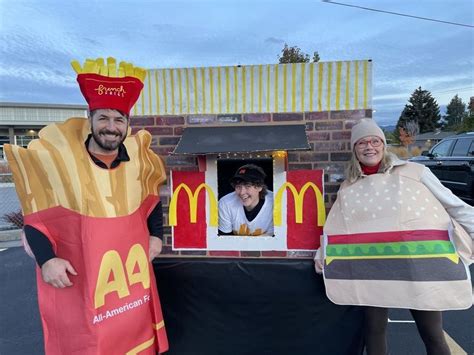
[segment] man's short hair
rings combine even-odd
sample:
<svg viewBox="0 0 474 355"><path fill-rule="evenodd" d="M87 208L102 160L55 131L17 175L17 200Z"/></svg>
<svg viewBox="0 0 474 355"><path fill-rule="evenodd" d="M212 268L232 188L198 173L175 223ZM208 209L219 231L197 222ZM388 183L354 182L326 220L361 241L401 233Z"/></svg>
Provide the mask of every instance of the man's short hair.
<svg viewBox="0 0 474 355"><path fill-rule="evenodd" d="M127 120L129 119L129 115L117 109L107 109L107 108L104 110L110 110L115 111L119 113L123 116L127 118ZM91 119L92 118L96 111L100 109L94 109L92 110L88 110L88 115Z"/></svg>

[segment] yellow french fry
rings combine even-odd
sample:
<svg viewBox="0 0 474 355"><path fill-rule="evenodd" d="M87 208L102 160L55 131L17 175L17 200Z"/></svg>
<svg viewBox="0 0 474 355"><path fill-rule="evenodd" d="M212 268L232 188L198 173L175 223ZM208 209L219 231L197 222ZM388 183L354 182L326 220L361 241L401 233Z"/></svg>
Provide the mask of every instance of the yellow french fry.
<svg viewBox="0 0 474 355"><path fill-rule="evenodd" d="M115 58L111 57L108 57L107 59L108 73L110 77L117 77L117 71L116 62Z"/></svg>
<svg viewBox="0 0 474 355"><path fill-rule="evenodd" d="M135 77L139 79L139 80L143 82L145 80L146 76L147 73L145 69L139 67L135 67L134 74Z"/></svg>
<svg viewBox="0 0 474 355"><path fill-rule="evenodd" d="M80 64L77 60L73 60L72 62L71 60L71 65L74 70L76 73L77 74L81 74L82 72L82 68Z"/></svg>
<svg viewBox="0 0 474 355"><path fill-rule="evenodd" d="M119 70L118 77L123 77L127 74L125 74L125 70L126 62L122 61L119 64Z"/></svg>
<svg viewBox="0 0 474 355"><path fill-rule="evenodd" d="M83 72L86 73L98 73L97 67L97 63L94 60L90 59L86 59L85 64L84 62Z"/></svg>
<svg viewBox="0 0 474 355"><path fill-rule="evenodd" d="M117 68L117 63L116 59L112 57L108 57L105 61L104 58L91 59L89 58L84 61L84 64L81 68L81 64L76 60L71 61L71 65L77 74L92 73L99 74L104 76L115 77L122 77L129 76L134 77L138 79L143 82L145 80L147 73L146 69L139 67L134 67L132 63L121 61Z"/></svg>
<svg viewBox="0 0 474 355"><path fill-rule="evenodd" d="M133 64L131 63L126 63L125 68L125 75L128 76L133 76L134 70L133 68Z"/></svg>

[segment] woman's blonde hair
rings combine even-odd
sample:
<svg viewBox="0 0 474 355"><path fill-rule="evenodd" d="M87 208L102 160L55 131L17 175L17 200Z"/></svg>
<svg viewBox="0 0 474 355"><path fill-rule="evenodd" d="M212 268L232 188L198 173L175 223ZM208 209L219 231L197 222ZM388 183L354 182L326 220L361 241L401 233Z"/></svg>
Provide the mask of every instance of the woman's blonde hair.
<svg viewBox="0 0 474 355"><path fill-rule="evenodd" d="M356 152L354 147L353 147L351 159L348 166L346 170L346 180L350 183L354 183L358 179L359 179L362 174L360 163L357 158ZM381 161L381 164L379 168L379 172L384 172L391 167L394 161L397 160L397 156L394 154L388 151L386 146L384 146L383 157Z"/></svg>

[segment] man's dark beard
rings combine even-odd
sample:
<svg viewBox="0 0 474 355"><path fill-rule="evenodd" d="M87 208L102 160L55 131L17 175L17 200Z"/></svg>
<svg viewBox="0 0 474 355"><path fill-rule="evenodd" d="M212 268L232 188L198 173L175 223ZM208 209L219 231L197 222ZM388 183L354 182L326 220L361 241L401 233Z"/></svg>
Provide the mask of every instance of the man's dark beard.
<svg viewBox="0 0 474 355"><path fill-rule="evenodd" d="M96 133L93 129L92 132L92 137L98 146L103 149L109 151L113 151L117 149L121 143L125 140L126 136L125 134L118 142L110 142L106 141L104 145L100 140L100 135L101 133L106 134L114 134L119 136L121 135L116 133L118 132L113 132L106 130L101 130L103 131Z"/></svg>

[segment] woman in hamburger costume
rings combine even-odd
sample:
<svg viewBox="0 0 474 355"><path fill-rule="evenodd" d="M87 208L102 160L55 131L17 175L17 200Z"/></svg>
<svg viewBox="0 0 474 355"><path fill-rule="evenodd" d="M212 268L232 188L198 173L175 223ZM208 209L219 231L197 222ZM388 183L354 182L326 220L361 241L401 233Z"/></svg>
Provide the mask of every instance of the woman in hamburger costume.
<svg viewBox="0 0 474 355"><path fill-rule="evenodd" d="M388 308L401 308L410 309L428 354L449 354L442 327L442 311L466 309L472 305L472 290L468 265L473 261L472 240L474 236L474 208L466 204L445 188L429 169L422 165L400 160L386 150L386 140L383 132L372 119L362 119L352 127L351 137L352 157L347 172L346 180L341 186L324 228L323 252L318 252L315 260L316 272L323 272L328 298L336 304L365 306L365 341L368 354L387 354L386 334Z"/></svg>

